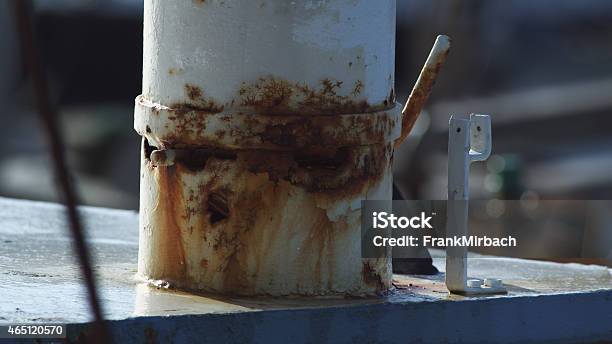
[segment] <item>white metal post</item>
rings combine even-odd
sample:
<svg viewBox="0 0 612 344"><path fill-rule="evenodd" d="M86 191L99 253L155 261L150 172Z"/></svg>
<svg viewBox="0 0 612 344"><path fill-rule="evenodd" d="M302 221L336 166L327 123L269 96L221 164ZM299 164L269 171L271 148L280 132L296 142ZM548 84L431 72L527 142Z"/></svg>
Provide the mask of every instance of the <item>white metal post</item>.
<svg viewBox="0 0 612 344"><path fill-rule="evenodd" d="M178 288L224 294L288 296L373 295L390 289L392 280L391 257L361 259L361 200L390 200L392 196L392 158L394 145L401 133L401 108L396 105L394 83L396 0L259 1L243 0L172 1L144 0L143 91L136 101L134 127L142 137L140 213L139 275L149 281Z"/></svg>

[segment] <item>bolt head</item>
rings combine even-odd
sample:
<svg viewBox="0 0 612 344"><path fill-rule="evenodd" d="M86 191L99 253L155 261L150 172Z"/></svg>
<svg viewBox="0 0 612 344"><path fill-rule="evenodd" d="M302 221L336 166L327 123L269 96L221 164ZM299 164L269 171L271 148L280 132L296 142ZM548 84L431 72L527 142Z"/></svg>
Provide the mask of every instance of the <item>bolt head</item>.
<svg viewBox="0 0 612 344"><path fill-rule="evenodd" d="M500 279L490 278L486 278L484 281L484 286L487 287L497 288L502 286L502 280Z"/></svg>
<svg viewBox="0 0 612 344"><path fill-rule="evenodd" d="M471 279L467 281L467 286L471 288L478 288L482 286L482 281L478 279Z"/></svg>

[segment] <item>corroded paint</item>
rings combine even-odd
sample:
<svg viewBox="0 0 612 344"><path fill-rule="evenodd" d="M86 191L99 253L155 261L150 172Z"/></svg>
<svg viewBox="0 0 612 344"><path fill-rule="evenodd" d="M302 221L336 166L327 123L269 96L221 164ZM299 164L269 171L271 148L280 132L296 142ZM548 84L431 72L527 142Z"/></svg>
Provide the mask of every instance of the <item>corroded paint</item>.
<svg viewBox="0 0 612 344"><path fill-rule="evenodd" d="M357 80L351 85L344 85L343 81L324 77L315 88L304 83L287 81L273 76L259 78L255 83L242 83L238 93L239 105L246 109L259 113L268 114L285 114L295 112L294 108L298 106L300 115L312 114L317 115L331 115L374 112L392 108L395 103L389 103L387 98L378 104L370 104L360 96L365 86L362 80ZM339 92L347 86L350 91L344 95Z"/></svg>
<svg viewBox="0 0 612 344"><path fill-rule="evenodd" d="M186 98L184 102L180 103L175 103L170 106L176 112L178 116L191 111L197 111L205 113L221 113L224 109L224 105L219 105L215 100L205 97L203 90L199 86L191 84L185 84L184 86Z"/></svg>
<svg viewBox="0 0 612 344"><path fill-rule="evenodd" d="M234 155L209 153L195 162L178 153L173 166L154 166L149 159L143 159L141 187L151 199L141 204L141 214L144 218L146 245L141 237L139 272L148 278L166 281L174 287L223 293L247 295L360 295L375 294L389 288L391 272L388 258L361 260L359 240L360 199L369 196L376 198L389 192L391 187L390 171L392 144L351 148L340 161L321 159L321 155L268 154L269 159L263 159L263 151L237 151ZM327 171L342 170L346 177L338 179L336 174ZM364 263L369 269L364 274Z"/></svg>
<svg viewBox="0 0 612 344"><path fill-rule="evenodd" d="M371 295L390 288L390 258L362 260L360 240L361 200L391 198L393 143L400 135L401 114L394 98L395 1L343 0L312 2L264 1L236 0L230 7L222 1L178 1L144 0L144 65L142 95L136 99L134 128L144 138L141 168L139 274L179 288L230 294L255 295Z"/></svg>
<svg viewBox="0 0 612 344"><path fill-rule="evenodd" d="M431 92L439 73L447 58L450 51L451 43L450 38L446 36L438 36L430 53L412 90L408 100L405 105L402 111L403 118L402 123L402 133L399 139L396 140L396 147L399 147L404 140L408 136Z"/></svg>
<svg viewBox="0 0 612 344"><path fill-rule="evenodd" d="M191 108L177 109L152 102L141 96L136 99L134 125L137 132L158 148L195 147L210 147L234 149L257 148L269 150L292 150L310 147L328 147L366 145L386 142L399 137L401 116L398 105L389 110L367 113L360 113L337 115L304 116L294 115L272 115L239 112L235 113L229 112L214 113Z"/></svg>
<svg viewBox="0 0 612 344"><path fill-rule="evenodd" d="M176 176L177 172L175 168L159 168L156 180L161 191L158 196L158 202L156 206L154 222L159 225L159 243L156 250L159 257L158 267L166 280L173 281L180 281L184 279L185 275L185 254L183 246L180 223L178 217L184 206L184 201L182 197L180 181Z"/></svg>

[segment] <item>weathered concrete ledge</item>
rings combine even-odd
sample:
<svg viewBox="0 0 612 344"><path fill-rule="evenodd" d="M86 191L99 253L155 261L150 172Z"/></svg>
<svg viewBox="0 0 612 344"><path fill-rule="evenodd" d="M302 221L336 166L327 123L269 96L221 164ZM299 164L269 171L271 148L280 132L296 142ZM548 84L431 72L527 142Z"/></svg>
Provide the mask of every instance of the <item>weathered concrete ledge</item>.
<svg viewBox="0 0 612 344"><path fill-rule="evenodd" d="M474 258L470 260L470 275L502 278L509 286L509 295L474 298L448 295L441 275L432 277L395 275L396 291L385 297L370 299L268 299L224 298L170 291L147 286L136 279L138 231L137 213L129 211L82 207L82 212L89 230L89 241L97 259L96 270L100 279L105 312L115 339L119 342L183 343L258 342L500 342L567 342L612 341L612 271L606 267L542 262L505 258ZM0 324L61 322L68 324L69 341L85 339L90 318L84 293L71 252L61 205L0 198ZM434 258L436 266L443 270L443 258Z"/></svg>

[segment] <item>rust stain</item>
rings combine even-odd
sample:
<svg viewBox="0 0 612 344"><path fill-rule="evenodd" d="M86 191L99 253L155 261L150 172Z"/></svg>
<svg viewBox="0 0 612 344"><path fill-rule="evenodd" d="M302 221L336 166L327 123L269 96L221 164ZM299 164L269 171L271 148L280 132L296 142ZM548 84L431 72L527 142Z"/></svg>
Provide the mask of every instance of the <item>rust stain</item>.
<svg viewBox="0 0 612 344"><path fill-rule="evenodd" d="M337 95L337 90L343 86L342 81L322 80L320 90L312 90L302 85L292 85L284 81L263 79L263 83L255 88L243 88L241 92L243 100L241 106L251 106L250 113L238 112L233 115L240 115L234 124L230 114L218 114L224 111L224 106L217 104L206 96L200 87L190 84L185 84L185 103L177 104L164 109L165 130L159 133L152 127L139 129L146 137L154 137L156 142L160 142L160 148L231 147L256 145L264 149L294 150L315 146L337 146L370 144L383 141L394 129L396 125L395 115L385 111L378 111L374 116L368 111L376 109L363 101L355 101L351 98ZM392 88L382 106L391 108L395 106L395 92ZM289 114L297 100L304 112L287 116L277 116L281 114ZM363 92L363 84L359 80L351 87L353 95ZM159 115L160 107L149 107L152 115ZM327 111L338 114L345 112L352 114L348 116L330 115ZM262 113L273 116L257 116Z"/></svg>
<svg viewBox="0 0 612 344"><path fill-rule="evenodd" d="M182 173L199 173L203 171L210 173L222 175L223 171L217 171L212 167L207 167L207 161L212 158L219 160L235 161L236 166L232 167L239 170L243 169L254 174L265 174L270 181L277 183L282 180L294 185L303 187L306 191L326 194L341 198L360 194L365 188L378 182L392 162L393 154L392 143L364 146L342 147L314 147L292 151L242 150L233 150L209 148L183 149L176 149L175 164L182 166ZM222 218L230 211L224 205L232 187L218 190L216 195L210 199L211 209L215 209ZM211 192L208 188L205 192Z"/></svg>
<svg viewBox="0 0 612 344"><path fill-rule="evenodd" d="M181 178L192 173L181 157L173 167L159 170L159 202L154 213L158 213L159 226L165 230L157 248L160 254L178 253L165 256L164 279L174 280L182 276L187 286L194 279L201 281L219 281L211 291L233 294L250 295L259 292L254 282L259 274L265 274L274 269L275 262L267 259L266 253L275 250L274 239L286 233L287 228L277 210L283 208L296 191L296 186L311 190L332 202L364 193L364 189L379 181L389 161L388 144L374 147L349 147L330 149L319 148L293 152L269 152L256 150L234 151L231 159L225 159L231 152L207 151L205 163L199 167L198 176L203 182L192 190L186 190ZM315 278L294 282L300 285L309 285L308 294L325 294L334 288L333 270L335 251L340 235L350 229L346 223L330 221L325 210L317 207L314 198L308 198L306 208L317 210L309 214L308 234L295 263L304 269L304 274ZM176 262L185 262L180 246L183 241L198 238L213 252L194 261L194 266L185 268L197 275L185 275L184 266ZM366 282L378 289L382 289L377 280L378 276L369 264L363 271ZM374 163L375 157L382 154L381 161ZM216 222L213 216L224 216Z"/></svg>
<svg viewBox="0 0 612 344"><path fill-rule="evenodd" d="M218 104L215 100L206 97L203 91L199 86L191 84L185 84L184 89L187 99L185 102L172 104L170 107L176 111L177 117L181 117L189 113L197 112L210 113L219 113L223 111L225 107L221 104Z"/></svg>
<svg viewBox="0 0 612 344"><path fill-rule="evenodd" d="M396 141L396 147L399 147L411 131L424 105L429 97L438 75L448 56L450 51L449 48L435 57L435 62L432 66L427 64L422 70L417 81L402 112L403 116L402 127L402 134Z"/></svg>
<svg viewBox="0 0 612 344"><path fill-rule="evenodd" d="M201 135L206 128L205 114L201 113L209 105L204 92L198 86L187 84L184 92L189 102L172 115L176 125L175 133L159 139L163 149L176 148L175 165L168 167L151 167L146 173L154 173L158 187L158 203L153 211L157 230L163 231L156 244L162 278L178 285L213 279L190 275L194 271L214 277L223 292L249 295L255 292L253 281L257 275L274 268L265 253L274 248L275 231L287 229L280 224L285 220L273 213L284 206L293 193L306 191L331 204L360 196L383 180L393 160L393 143L381 143L366 145L339 145L345 137L324 134L325 127L305 118L284 124L268 124L258 139L288 148L282 152L257 149L218 149L210 142L199 141L191 146L177 139L186 135ZM339 108L352 112L367 112L373 108L366 103L355 103L338 93L343 86L343 81L324 79L316 90L278 80L263 80L254 88L245 87L241 92L242 105L252 106L268 113L290 108L296 99L309 111L338 113ZM314 293L324 294L334 287L333 273L335 244L342 229L328 218L325 210L313 205L317 212L313 217L302 258L308 276L314 276L315 281L300 282L316 285ZM368 137L394 125L393 120L385 115L379 120L363 116L351 118L351 127ZM382 277L370 263L363 263L362 272L364 283L379 290L386 289ZM197 237L201 246L213 251L212 255L185 258L185 242ZM197 187L185 191L187 178L202 178ZM363 84L359 82L349 88L354 97L363 91ZM330 116L326 123L332 128L342 120L337 116ZM237 136L236 132L218 131L214 133L220 140L226 135ZM243 126L250 128L260 124L253 118ZM154 147L144 146L145 159ZM247 137L252 134L246 129L241 135ZM394 90L390 91L389 100L394 99Z"/></svg>
<svg viewBox="0 0 612 344"><path fill-rule="evenodd" d="M331 147L354 146L383 142L396 125L396 119L387 113L381 112L375 116L363 115L343 117L337 116L296 116L286 121L280 120L276 121L256 115L244 116L240 123L234 125L224 124L212 133L207 127L207 115L196 112L190 112L179 114L170 114L168 118L175 123L171 133L164 133L155 137L162 143L162 148L192 148L221 147L230 144L248 148L252 144L262 146L266 149L297 150L312 147ZM215 119L215 121L225 121L228 116Z"/></svg>
<svg viewBox="0 0 612 344"><path fill-rule="evenodd" d="M299 103L300 108L304 107L312 111L325 114L360 113L382 110L382 106L373 106L369 104L364 100L359 101L351 99L350 97L338 95L338 92L343 85L342 81L327 79L321 80L321 86L318 90L314 90L307 86L303 85L298 85L298 89L302 92L303 98ZM357 80L353 88L353 92L357 89L360 93L363 87L361 80Z"/></svg>
<svg viewBox="0 0 612 344"><path fill-rule="evenodd" d="M187 95L190 100L194 101L198 101L203 95L203 93L200 87L190 84L186 84L185 86L185 90Z"/></svg>
<svg viewBox="0 0 612 344"><path fill-rule="evenodd" d="M381 291L385 289L385 283L384 283L381 275L371 266L369 262L366 261L362 263L362 279L367 285L375 287L377 290Z"/></svg>
<svg viewBox="0 0 612 344"><path fill-rule="evenodd" d="M249 257L258 256L265 256L266 249L264 243L272 238L263 236L274 236L274 231L279 228L272 225L268 227L259 225L264 218L266 212L262 209L270 209L274 207L268 202L276 198L272 192L273 186L263 177L255 177L250 179L248 184L241 187L237 192L236 197L232 198L227 204L230 213L234 212L238 215L228 217L229 222L220 227L219 237L214 246L217 253L223 257L222 271L223 275L223 289L238 294L248 294L254 292L254 287L249 281L254 277L248 273L257 273L258 269L262 267L263 262L257 261L254 271L248 268ZM266 228L265 234L261 231ZM280 209L280 203L276 209ZM255 229L260 229L256 233Z"/></svg>
<svg viewBox="0 0 612 344"><path fill-rule="evenodd" d="M417 110L422 108L430 93L435 83L437 76L449 53L447 50L439 59L436 63L433 68L425 68L420 75L419 78L423 87L414 88L410 96L411 100L407 104L407 109L404 110L405 114L414 116Z"/></svg>
<svg viewBox="0 0 612 344"><path fill-rule="evenodd" d="M168 75L173 76L185 73L183 68L175 67L177 68L169 68L168 71Z"/></svg>
<svg viewBox="0 0 612 344"><path fill-rule="evenodd" d="M321 80L318 87L314 88L304 83L291 82L272 76L260 78L253 84L243 83L238 92L240 100L240 105L252 108L261 113L272 114L290 114L294 113L305 114L320 114L324 115L371 112L385 109L385 104L370 104L366 101L353 99L362 93L364 86L363 81L358 80L350 87L348 93L352 96L341 95L341 91L345 85L343 81L335 79L325 78Z"/></svg>
<svg viewBox="0 0 612 344"><path fill-rule="evenodd" d="M333 274L329 270L334 264L334 257L335 245L337 242L336 236L341 232L343 228L337 228L342 226L346 227L346 223L341 221L337 222L330 221L325 212L326 211L322 211L313 215L312 226L308 229L309 233L308 237L304 244L299 259L304 263L304 269L313 271L305 271L305 275L310 276L315 279L305 282L313 285L314 289L314 294L323 294L333 290ZM315 263L312 265L313 258L315 258ZM299 281L302 283L306 281Z"/></svg>
<svg viewBox="0 0 612 344"><path fill-rule="evenodd" d="M321 128L313 126L313 123L306 118L286 124L273 124L266 126L265 130L261 135L262 141L272 143L279 146L292 147L303 145L301 142L305 141L309 137L316 137L320 139L322 137Z"/></svg>
<svg viewBox="0 0 612 344"><path fill-rule="evenodd" d="M180 284L186 279L186 266L184 249L182 241L181 225L180 216L183 212L184 206L184 202L182 194L182 184L180 178L180 173L177 173L177 166L156 167L158 188L159 186L157 212L156 229L164 232L159 236L160 242L157 246L158 262L162 277L171 284Z"/></svg>
<svg viewBox="0 0 612 344"><path fill-rule="evenodd" d="M238 158L245 162L245 168L254 173L266 173L271 181L285 180L294 185L303 187L310 192L320 193L339 199L361 194L365 188L378 182L391 162L391 156L392 150L389 144L383 145L321 149L270 154L264 151L253 151L248 154L239 154Z"/></svg>
<svg viewBox="0 0 612 344"><path fill-rule="evenodd" d="M206 0L192 0L194 4L199 5L203 5L208 1Z"/></svg>
<svg viewBox="0 0 612 344"><path fill-rule="evenodd" d="M268 181L264 175L249 177L249 183L244 184L236 179L238 196L225 195L221 200L224 204L215 208L227 209L228 213L227 222L211 223L208 219L209 213L208 204L211 196L225 193L227 185L217 176L227 174L226 168L238 162L222 160L211 157L210 161L202 175L207 182L199 186L194 197L188 196L187 201L190 207L195 203L200 202L204 204L201 212L197 212L198 218L193 222L198 224L194 229L194 237L208 236L213 253L197 261L199 266L190 268L196 270L201 269L201 274L212 276L219 276L222 287L210 291L222 291L227 294L250 294L254 292L253 285L250 281L256 276L260 268L270 268L264 261L265 254L269 249L268 245L270 237L274 237L274 229L280 228L279 223L274 224L263 209L277 209L283 206L285 197L279 197L278 187ZM235 210L240 216L231 216ZM271 226L261 226L262 221ZM253 259L257 260L253 268ZM277 202L272 205L267 202Z"/></svg>
<svg viewBox="0 0 612 344"><path fill-rule="evenodd" d="M175 161L186 168L186 172L191 173L202 171L206 166L207 161L211 158L214 158L224 160L234 160L238 157L236 151L210 148L199 148L197 149L180 149L176 151L176 156Z"/></svg>
<svg viewBox="0 0 612 344"><path fill-rule="evenodd" d="M174 119L175 125L175 136L179 137L188 136L201 136L206 128L206 123L205 119L201 115L196 112L187 112L178 112Z"/></svg>
<svg viewBox="0 0 612 344"><path fill-rule="evenodd" d="M284 80L272 77L268 78L260 78L254 85L249 85L243 83L238 92L241 99L241 105L259 108L267 112L275 110L281 111L286 109L289 105L289 102L294 91L293 85Z"/></svg>

